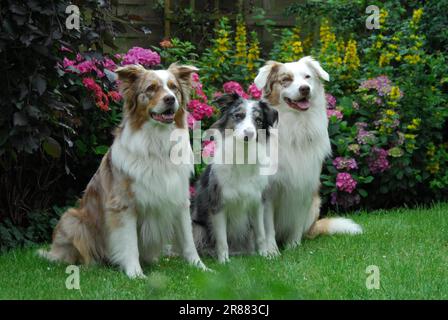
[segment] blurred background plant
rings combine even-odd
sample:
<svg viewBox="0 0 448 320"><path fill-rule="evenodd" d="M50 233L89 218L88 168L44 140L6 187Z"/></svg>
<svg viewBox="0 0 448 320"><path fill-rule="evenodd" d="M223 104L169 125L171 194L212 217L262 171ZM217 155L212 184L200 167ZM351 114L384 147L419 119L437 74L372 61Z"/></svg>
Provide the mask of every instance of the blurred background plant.
<svg viewBox="0 0 448 320"><path fill-rule="evenodd" d="M315 56L329 73L332 80L326 84L330 136L334 156L325 162L322 174L322 192L325 204L323 211L382 208L423 203L446 198L448 193L448 78L446 33L448 1L385 1L380 4L380 30L365 29L367 1L305 1L289 5L284 12L285 17L295 17L295 25L289 28L277 26L261 8L254 8L249 18L240 13L211 19L212 8L204 8L203 12L180 12L175 19L184 29L142 47L136 46L126 51L114 46L114 33L123 30L111 13L108 2L82 1L81 30L69 32L61 26L65 18L66 1L55 1L55 6L42 0L23 2L9 1L1 8L0 55L3 78L0 123L0 163L2 172L0 183L0 246L2 250L18 245L47 240L53 223L61 211L53 209L74 203L94 172L112 140L111 130L120 121L121 103L113 72L116 66L136 62L151 68L166 67L174 62L193 64L201 70L193 76L194 91L187 109L190 129L200 121L203 129L207 129L220 115L212 100L223 93L235 92L244 97L259 99L262 92L251 83L265 60L294 61L308 54ZM213 143L204 142L202 154L207 157L213 156ZM206 165L202 163L196 166L196 179ZM263 42L267 33L274 39L273 45ZM162 1L155 10L163 10Z"/></svg>

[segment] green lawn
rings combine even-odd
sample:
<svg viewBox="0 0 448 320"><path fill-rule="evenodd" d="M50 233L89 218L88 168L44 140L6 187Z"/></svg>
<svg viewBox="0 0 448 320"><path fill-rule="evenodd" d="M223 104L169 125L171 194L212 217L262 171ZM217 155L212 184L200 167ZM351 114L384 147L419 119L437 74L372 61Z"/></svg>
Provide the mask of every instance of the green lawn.
<svg viewBox="0 0 448 320"><path fill-rule="evenodd" d="M301 247L283 252L280 258L269 260L258 257L233 257L228 265L221 266L211 259L205 259L206 264L216 272L205 273L188 266L178 258L163 258L159 264L144 268L148 278L143 280L131 280L114 268L98 266L86 268L82 267L80 271L80 290L68 290L65 286L66 275L64 265L51 264L35 256L35 249L17 250L0 256L0 299L202 299L224 299L228 298L243 299L448 299L448 204L439 204L430 209L404 209L357 214L351 217L363 226L365 233L360 236L325 236L303 242ZM377 289L366 289L366 269L371 264L379 267L381 288Z"/></svg>

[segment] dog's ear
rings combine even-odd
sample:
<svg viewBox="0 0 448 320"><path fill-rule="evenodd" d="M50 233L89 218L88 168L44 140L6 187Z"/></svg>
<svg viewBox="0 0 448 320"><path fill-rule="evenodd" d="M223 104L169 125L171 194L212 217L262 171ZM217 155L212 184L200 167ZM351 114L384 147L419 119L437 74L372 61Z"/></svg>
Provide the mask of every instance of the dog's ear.
<svg viewBox="0 0 448 320"><path fill-rule="evenodd" d="M329 74L321 67L320 63L310 56L307 56L299 60L299 62L303 62L309 66L317 75L317 76L326 81L329 81L330 79Z"/></svg>
<svg viewBox="0 0 448 320"><path fill-rule="evenodd" d="M232 93L228 94L224 94L217 98L212 101L213 103L217 104L222 113L227 111L229 107L233 105L237 100L241 99L241 97L236 93Z"/></svg>
<svg viewBox="0 0 448 320"><path fill-rule="evenodd" d="M264 101L259 101L259 105L263 113L266 125L267 128L272 127L278 122L278 111L270 106Z"/></svg>
<svg viewBox="0 0 448 320"><path fill-rule="evenodd" d="M117 82L119 90L121 94L124 98L125 103L124 104L124 111L131 112L135 109L136 105L135 98L134 100L133 96L135 92L132 88L133 83L144 73L147 71L143 66L135 64L136 65L127 65L116 69L115 72L118 78Z"/></svg>
<svg viewBox="0 0 448 320"><path fill-rule="evenodd" d="M168 71L169 71L175 75L180 81L185 81L183 82L191 83L191 76L194 72L198 72L200 70L194 66L186 65L180 65L177 63L173 63L168 67Z"/></svg>
<svg viewBox="0 0 448 320"><path fill-rule="evenodd" d="M131 83L135 81L139 76L140 75L146 71L146 70L143 66L136 64L134 65L127 65L116 69L115 72L117 75L121 83Z"/></svg>
<svg viewBox="0 0 448 320"><path fill-rule="evenodd" d="M277 77L278 72L282 64L278 62L273 61L269 61L260 69L258 74L254 80L255 85L262 90L265 96L267 96L271 93L273 84Z"/></svg>
<svg viewBox="0 0 448 320"><path fill-rule="evenodd" d="M172 73L175 77L180 85L181 97L182 101L181 102L182 106L185 106L188 102L189 98L191 94L192 84L192 74L200 70L194 66L184 65L180 65L177 63L173 63L168 67L168 71Z"/></svg>

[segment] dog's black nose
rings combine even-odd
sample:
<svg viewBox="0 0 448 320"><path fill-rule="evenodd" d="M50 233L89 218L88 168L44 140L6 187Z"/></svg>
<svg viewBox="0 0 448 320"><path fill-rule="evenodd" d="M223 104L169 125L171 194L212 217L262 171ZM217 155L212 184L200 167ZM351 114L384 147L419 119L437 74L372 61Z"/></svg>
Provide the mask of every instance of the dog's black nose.
<svg viewBox="0 0 448 320"><path fill-rule="evenodd" d="M309 95L310 91L310 87L306 85L303 85L299 87L299 91L301 95L305 96Z"/></svg>
<svg viewBox="0 0 448 320"><path fill-rule="evenodd" d="M164 97L163 100L165 104L170 106L174 104L175 100L175 97L171 95L168 95Z"/></svg>

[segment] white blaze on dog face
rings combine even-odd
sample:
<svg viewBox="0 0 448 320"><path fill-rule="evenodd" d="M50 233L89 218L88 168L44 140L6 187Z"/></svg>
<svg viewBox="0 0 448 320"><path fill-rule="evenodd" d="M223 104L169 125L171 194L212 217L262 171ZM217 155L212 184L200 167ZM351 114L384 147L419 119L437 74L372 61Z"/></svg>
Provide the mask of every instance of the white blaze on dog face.
<svg viewBox="0 0 448 320"><path fill-rule="evenodd" d="M267 65L260 69L259 73L255 80L255 84L264 91L265 98L273 105L277 105L283 102L293 109L300 111L305 111L309 109L311 105L310 101L312 100L316 93L322 86L320 79L328 81L329 77L328 73L323 70L319 63L310 57L305 57L296 62L287 63L268 62Z"/></svg>
<svg viewBox="0 0 448 320"><path fill-rule="evenodd" d="M137 130L143 126L148 121L155 123L170 124L176 121L176 126L183 127L183 111L182 106L186 103L191 83L190 77L192 72L198 71L195 67L185 66L171 65L168 70L147 70L141 66L137 65L129 65L116 70L120 82L120 88L125 100L125 110L126 116L130 119L132 128Z"/></svg>
<svg viewBox="0 0 448 320"><path fill-rule="evenodd" d="M252 140L256 139L257 133L255 122L256 120L253 114L255 101L251 101L243 100L243 102L240 106L240 110L232 115L235 117L234 123L235 121L235 130L234 135L237 139L242 140Z"/></svg>

